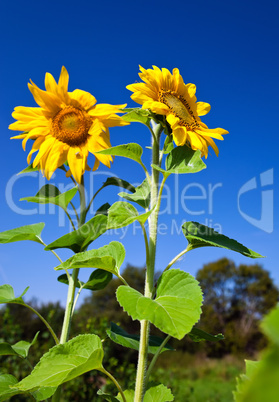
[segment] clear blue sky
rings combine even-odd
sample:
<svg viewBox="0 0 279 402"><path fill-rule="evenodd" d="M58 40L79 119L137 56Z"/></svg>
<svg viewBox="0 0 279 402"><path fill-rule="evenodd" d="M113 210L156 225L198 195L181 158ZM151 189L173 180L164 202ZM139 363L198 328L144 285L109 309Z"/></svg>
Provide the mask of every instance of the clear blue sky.
<svg viewBox="0 0 279 402"><path fill-rule="evenodd" d="M157 269L163 269L170 260L186 246L184 236L170 233L178 226L185 220L194 220L220 228L222 232L267 257L257 261L269 270L279 285L279 275L277 255L278 243L278 144L278 75L279 67L278 44L278 3L274 1L257 2L237 0L233 2L209 1L190 2L180 1L164 1L135 2L127 1L80 2L52 1L2 2L0 8L1 60L0 70L1 102L0 124L2 142L1 165L1 231L36 222L47 221L42 237L47 244L67 232L67 227L58 227L57 215L40 214L26 215L26 211L38 206L20 202L18 198L36 194L39 188L39 177L21 176L12 187L13 208L24 208L25 214L20 214L11 209L11 200L7 202L5 192L15 178L15 174L26 166L27 152L23 152L20 141L8 139L13 133L7 129L12 120L11 114L15 106L36 106L26 85L30 77L39 87L43 87L45 72L51 72L57 80L62 65L66 66L70 75L70 90L77 88L91 92L100 103L128 103L129 108L135 106L125 86L138 80L138 65L148 68L154 65L171 69L178 66L185 82L196 83L198 100L210 103L213 109L203 120L210 127L222 127L230 132L223 142L218 142L220 156L211 155L206 161L208 168L199 174L180 176L176 185L174 177L170 177L167 183L172 196L172 203L162 202L167 212L160 217L162 235L158 238ZM29 241L0 246L0 284L9 283L14 287L17 295L30 284L29 299L34 297L41 301L58 300L65 301L67 287L56 281L57 274L53 269L57 262L51 253L43 251L40 245ZM251 263L258 262L232 252L219 249L204 248L190 253L175 266L194 274L205 263L227 256L238 263ZM139 230L131 228L122 240L118 235L104 235L96 241L94 247L102 246L112 240L121 240L127 249L126 262L138 266L144 266L144 244ZM94 180L95 190L112 173L135 184L141 182L143 177L140 167L131 161L117 158L111 170L101 167ZM149 133L145 127L135 123L128 127L111 129L111 141L113 145L137 141L144 147L150 144ZM106 201L112 203L118 200L117 189L106 189L96 200L96 208ZM51 182L57 185L66 181L60 173ZM149 150L145 150L144 160L148 163L150 158ZM185 199L185 196L202 196L195 200ZM243 193L240 197L240 213L237 201L242 187ZM59 254L65 258L72 254L66 251ZM84 269L82 274L85 279L90 271ZM272 209L272 195L275 203Z"/></svg>

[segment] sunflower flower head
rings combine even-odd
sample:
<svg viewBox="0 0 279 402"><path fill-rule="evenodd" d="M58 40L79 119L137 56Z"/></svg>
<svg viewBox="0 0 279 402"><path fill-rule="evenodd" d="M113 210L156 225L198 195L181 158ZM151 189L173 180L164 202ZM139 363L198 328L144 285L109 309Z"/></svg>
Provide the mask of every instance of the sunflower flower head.
<svg viewBox="0 0 279 402"><path fill-rule="evenodd" d="M29 164L33 154L38 151L33 163L33 167L38 166L49 181L54 171L68 161L69 167L69 174L73 175L76 181L80 183L85 170L91 170L86 161L90 152L95 156L94 171L98 168L100 162L109 167L112 160L111 156L98 154L97 152L111 147L109 132L109 127L122 126L129 124L117 115L125 105L96 104L96 99L90 93L77 89L72 92L68 92L69 75L65 67L62 68L58 84L50 73L45 74L45 85L46 91L40 89L31 81L28 86L35 100L39 107L16 107L11 115L17 120L8 127L13 130L25 132L12 138L23 139L22 145L24 150L29 139L35 140L27 159Z"/></svg>
<svg viewBox="0 0 279 402"><path fill-rule="evenodd" d="M140 66L140 71L139 75L143 82L129 85L126 88L134 93L130 97L136 102L142 105L142 109L148 109L157 114L165 115L167 121L171 127L173 139L176 145L179 146L186 144L190 146L193 150L200 150L203 156L208 157L208 146L211 146L218 156L218 149L213 139L223 140L223 135L229 132L221 128L210 129L201 121L200 117L208 113L211 107L208 103L202 102L198 102L195 95L197 87L193 84L185 84L181 75L178 69L174 67L172 75L168 69L162 68L162 70L155 66L151 69L146 70Z"/></svg>

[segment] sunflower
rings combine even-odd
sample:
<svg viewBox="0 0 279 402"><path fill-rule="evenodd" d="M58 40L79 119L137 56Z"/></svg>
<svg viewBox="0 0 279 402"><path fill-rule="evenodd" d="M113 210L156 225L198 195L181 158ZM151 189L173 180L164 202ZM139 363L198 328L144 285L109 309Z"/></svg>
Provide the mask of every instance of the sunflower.
<svg viewBox="0 0 279 402"><path fill-rule="evenodd" d="M172 75L168 69L162 68L162 70L155 66L151 69L146 70L140 66L141 73L138 74L144 82L128 85L127 89L135 93L130 96L134 101L142 105L142 109L148 109L157 114L165 115L167 121L171 127L174 142L178 146L187 144L194 150L200 150L203 156L208 157L208 146L212 147L218 156L218 149L212 138L223 140L222 135L229 133L221 128L209 129L201 120L199 116L203 116L209 112L211 107L208 103L202 102L196 102L196 86L193 84L185 84L177 68L174 68Z"/></svg>
<svg viewBox="0 0 279 402"><path fill-rule="evenodd" d="M29 165L32 155L38 151L33 163L33 167L38 166L49 181L54 171L68 161L69 169L68 175L72 174L79 184L85 171L90 169L87 162L89 152L95 156L95 163L92 170L96 170L101 162L109 168L113 158L108 155L101 155L97 152L111 147L109 133L109 127L122 126L129 124L114 113L121 113L120 108L124 108L126 105L97 104L94 96L87 92L77 89L72 92L68 92L69 75L65 67L62 67L58 85L51 74L46 73L45 78L46 91L40 89L31 81L28 86L36 102L41 107L16 107L12 115L17 121L8 127L12 130L24 131L24 133L11 138L23 139L22 145L24 150L29 139L35 140L27 159Z"/></svg>

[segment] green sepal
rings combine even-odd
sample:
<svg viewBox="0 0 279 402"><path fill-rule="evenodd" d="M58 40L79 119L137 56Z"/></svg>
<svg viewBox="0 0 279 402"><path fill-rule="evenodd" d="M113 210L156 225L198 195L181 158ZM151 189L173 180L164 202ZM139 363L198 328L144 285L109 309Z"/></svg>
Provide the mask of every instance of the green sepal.
<svg viewBox="0 0 279 402"><path fill-rule="evenodd" d="M106 245L98 249L81 252L76 254L61 264L54 268L57 270L79 268L99 268L109 272L119 277L120 275L119 270L125 258L125 248L121 243L116 241L112 241L109 245Z"/></svg>
<svg viewBox="0 0 279 402"><path fill-rule="evenodd" d="M87 282L77 281L76 286L78 288L82 287L84 289L95 291L99 290L104 289L111 280L113 275L109 272L101 269L95 269L91 274ZM58 281L65 284L69 284L67 275L63 274L57 278Z"/></svg>
<svg viewBox="0 0 279 402"><path fill-rule="evenodd" d="M252 258L263 258L263 256L251 250L244 246L240 243L226 236L214 231L214 229L198 223L189 221L191 222L185 222L182 226L182 230L184 235L188 241L188 251L194 249L201 247L210 246L222 248L234 251L244 255L244 256Z"/></svg>
<svg viewBox="0 0 279 402"><path fill-rule="evenodd" d="M37 242L41 244L43 244L43 243L40 237L42 231L45 225L45 223L36 223L38 224L33 224L24 226L6 231L0 233L0 243L4 244L13 242L20 241L28 240Z"/></svg>
<svg viewBox="0 0 279 402"><path fill-rule="evenodd" d="M223 334L212 335L198 328L194 327L193 327L191 331L187 334L190 338L192 341L196 342L207 341L216 342L222 340L226 339L225 338L223 335Z"/></svg>
<svg viewBox="0 0 279 402"><path fill-rule="evenodd" d="M126 286L119 286L116 293L118 302L129 315L135 320L148 320L154 325L162 331L178 339L182 339L186 334L190 332L194 324L199 320L201 312L202 296L202 291L197 281L189 274L183 271L176 269L170 269L162 274L158 282L156 297L154 300L144 297L141 293L134 289Z"/></svg>
<svg viewBox="0 0 279 402"><path fill-rule="evenodd" d="M130 194L123 192L118 193L118 196L124 198L129 201L137 203L139 205L145 209L149 208L150 200L150 187L148 182L146 178L141 185L139 185L132 194Z"/></svg>
<svg viewBox="0 0 279 402"><path fill-rule="evenodd" d="M20 201L25 201L43 204L52 204L56 205L60 207L66 212L68 205L75 195L77 191L77 186L63 193L61 193L57 187L51 184L47 184L43 186L35 196L21 198Z"/></svg>
<svg viewBox="0 0 279 402"><path fill-rule="evenodd" d="M31 162L27 167L18 173L18 175L21 174L28 173L32 172L39 171L39 167L38 165L35 167L33 167L33 162Z"/></svg>
<svg viewBox="0 0 279 402"><path fill-rule="evenodd" d="M107 230L107 217L103 214L98 214L91 219L83 225L78 229L59 238L54 241L47 246L44 250L50 250L62 248L70 248L73 252L78 253L88 247L90 243L91 243Z"/></svg>
<svg viewBox="0 0 279 402"><path fill-rule="evenodd" d="M109 337L112 341L125 347L130 348L135 350L139 350L140 335L127 333L126 331L117 325L111 321L111 329L106 331ZM155 354L164 340L162 338L155 336L150 336L149 339L148 353ZM174 350L170 345L166 344L163 348L160 353L169 350Z"/></svg>

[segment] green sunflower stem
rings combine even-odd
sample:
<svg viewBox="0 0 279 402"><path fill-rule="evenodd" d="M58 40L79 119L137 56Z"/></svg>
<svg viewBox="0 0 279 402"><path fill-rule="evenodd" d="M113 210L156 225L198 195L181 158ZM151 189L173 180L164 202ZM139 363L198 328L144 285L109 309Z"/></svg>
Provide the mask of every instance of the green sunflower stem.
<svg viewBox="0 0 279 402"><path fill-rule="evenodd" d="M152 169L151 192L151 209L156 207L150 216L149 223L149 246L146 271L145 286L144 296L152 299L152 294L154 283L154 277L155 261L157 237L157 231L158 215L159 211L158 204L159 203L158 196L159 171ZM147 363L149 336L150 324L148 320L142 320L140 323L141 327L139 352L134 402L141 402L143 401L146 385L145 376ZM159 159L160 149L159 145L160 137L163 128L159 123L153 127L152 154L152 163L155 165L159 165Z"/></svg>
<svg viewBox="0 0 279 402"><path fill-rule="evenodd" d="M73 313L74 304L75 298L76 284L78 280L79 268L73 269L73 273L69 277L68 293L64 318L60 340L60 345L68 341L69 335ZM86 205L84 185L84 180L82 176L82 181L78 188L80 196L80 216L78 224L78 227L80 227L85 223L87 211L86 213ZM59 402L61 394L61 386L59 386L56 391L52 398L52 402Z"/></svg>

